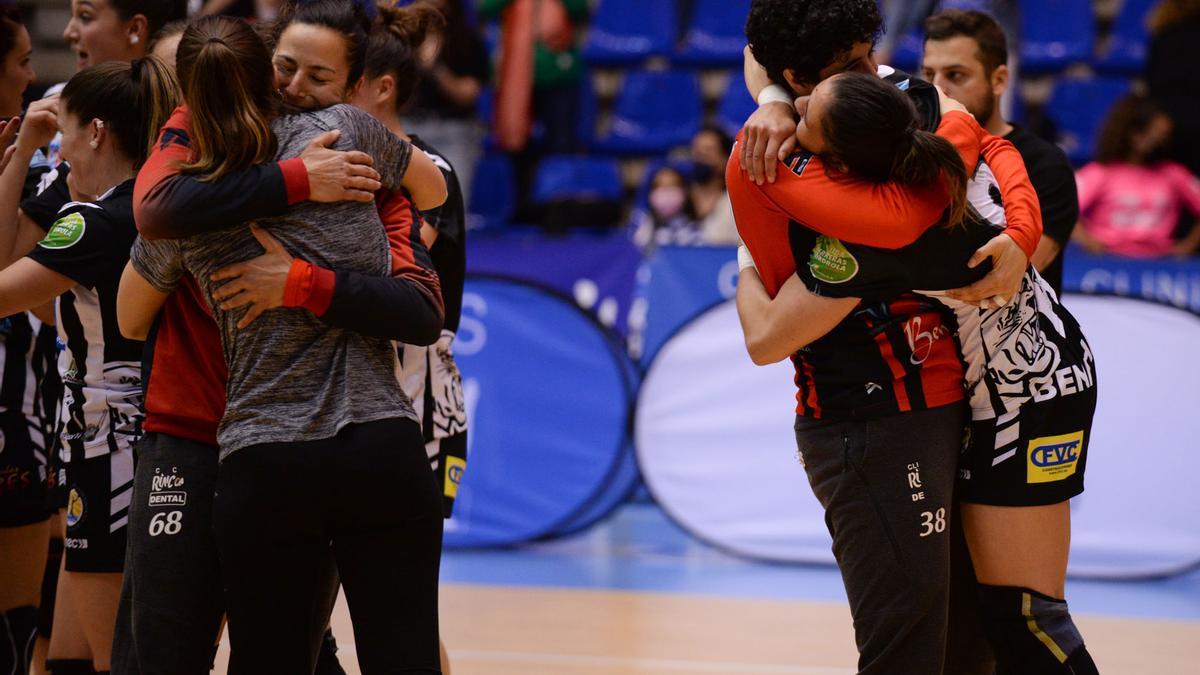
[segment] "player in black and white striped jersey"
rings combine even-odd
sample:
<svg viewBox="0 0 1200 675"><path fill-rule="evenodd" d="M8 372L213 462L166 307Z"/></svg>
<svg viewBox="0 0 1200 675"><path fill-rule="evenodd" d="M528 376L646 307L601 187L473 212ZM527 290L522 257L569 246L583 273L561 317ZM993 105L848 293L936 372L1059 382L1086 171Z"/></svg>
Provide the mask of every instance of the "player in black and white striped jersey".
<svg viewBox="0 0 1200 675"><path fill-rule="evenodd" d="M431 17L426 13L397 11L380 5L379 19L368 41L364 77L351 102L385 124L393 133L412 142L415 147L425 153L441 171L447 186L447 198L440 207L422 213L414 212L414 227L419 227L421 240L428 250L439 279L445 317L441 337L434 345L424 346L397 343L399 361L397 377L420 420L431 467L438 479L445 517L449 519L466 464L467 442L467 419L461 377L454 359L452 346L460 322L465 272L465 209L462 189L453 166L435 148L406 132L399 113L407 106L421 78L415 47L432 38L425 33L442 27L440 17ZM440 644L442 672L450 674L450 665L445 646Z"/></svg>
<svg viewBox="0 0 1200 675"><path fill-rule="evenodd" d="M141 405L140 377L141 343L122 339L116 320L116 290L136 233L132 211L133 179L158 130L177 102L177 86L168 68L153 59L106 63L80 72L66 85L59 101L38 101L27 113L12 161L0 184L0 249L7 267L0 272L0 316L35 307L57 298L58 335L65 346L58 365L66 387L56 438L64 464L69 497L66 516L66 555L47 667L53 672L72 672L86 668L102 672L108 669L124 553L133 470L132 445L140 433ZM17 207L30 157L61 128L64 159L73 163L58 179L71 198L63 204L60 191L48 190ZM82 635L85 643L63 644L72 635Z"/></svg>
<svg viewBox="0 0 1200 675"><path fill-rule="evenodd" d="M51 533L50 511L47 504L48 462L61 386L56 366L57 345L53 326L46 326L34 315L22 312L0 319L0 568L5 569L5 581L0 592L0 672L24 673L32 655L39 615L38 607Z"/></svg>

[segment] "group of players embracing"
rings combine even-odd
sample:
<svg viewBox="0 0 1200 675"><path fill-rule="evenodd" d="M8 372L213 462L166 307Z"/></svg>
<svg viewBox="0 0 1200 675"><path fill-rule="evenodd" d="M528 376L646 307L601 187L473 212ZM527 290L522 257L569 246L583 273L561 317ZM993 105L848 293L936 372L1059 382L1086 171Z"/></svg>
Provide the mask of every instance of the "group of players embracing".
<svg viewBox="0 0 1200 675"><path fill-rule="evenodd" d="M0 673L207 674L227 618L231 673L341 673L327 626L339 585L346 592L362 672L443 673L437 606L442 531L465 461L465 412L451 348L461 303L464 259L462 197L453 170L437 151L405 130L399 114L420 81L419 49L444 21L433 6L317 0L287 3L278 23L266 25L218 15L185 21L186 2L164 0L74 0L65 36L79 59L79 73L0 128L5 164L0 170L0 308L4 369L0 475L18 477L0 491L0 559L4 566ZM17 41L2 48L26 67L15 100L32 79L29 37L16 14L4 14L0 26ZM49 554L52 530L61 532L62 562Z"/></svg>

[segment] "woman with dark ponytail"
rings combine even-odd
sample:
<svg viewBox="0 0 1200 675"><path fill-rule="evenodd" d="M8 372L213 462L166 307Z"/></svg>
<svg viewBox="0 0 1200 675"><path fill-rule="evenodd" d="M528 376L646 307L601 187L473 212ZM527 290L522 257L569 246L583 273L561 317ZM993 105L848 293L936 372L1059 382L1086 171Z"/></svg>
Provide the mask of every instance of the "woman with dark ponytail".
<svg viewBox="0 0 1200 675"><path fill-rule="evenodd" d="M69 496L66 518L66 554L55 619L61 629L52 634L47 665L51 672L108 672L125 547L133 464L132 447L140 435L141 407L140 366L142 344L121 337L113 315L117 286L136 234L132 211L133 177L145 160L158 130L177 103L177 86L168 67L153 58L109 63L82 70L67 83L55 108L38 107L25 116L13 159L0 179L0 232L0 247L12 262L0 274L0 316L35 307L58 298L58 333L66 348L58 364L66 387L58 438ZM17 207L31 159L61 129L63 154L72 166L68 183L71 201L48 213Z"/></svg>
<svg viewBox="0 0 1200 675"><path fill-rule="evenodd" d="M1019 291L1010 299L997 298L991 308L962 303L945 293L982 279L988 268L975 260L977 249L1002 233L1006 220L998 182L986 163L968 172L949 145L919 129L915 107L897 87L872 75L846 74L830 77L815 88L797 128L797 142L852 179L915 185L944 184L952 199L940 222L907 247L889 250L848 243L797 227L790 238L798 272L770 299L748 252L741 253L738 303L750 355L759 365L778 361L813 343L863 302L915 292L953 311L971 410L969 433L958 467L962 523L976 575L979 615L1002 673L1097 673L1063 596L1070 532L1070 498L1081 494L1096 398L1096 371L1092 352L1078 324L1033 267L1028 267ZM917 324L904 328L915 359L927 359L946 334ZM950 514L939 508L913 531L922 537L945 531ZM819 472L815 456L805 470Z"/></svg>
<svg viewBox="0 0 1200 675"><path fill-rule="evenodd" d="M879 77L863 74L845 74L815 90L808 102L805 118L798 129L797 138L816 147L803 146L830 160L827 165L877 183L892 181L901 184L923 186L943 181L950 198L948 224L957 225L965 217L967 173L960 155L949 141L918 126L916 109L908 96L897 87L882 85ZM814 129L814 119L819 111L820 126Z"/></svg>

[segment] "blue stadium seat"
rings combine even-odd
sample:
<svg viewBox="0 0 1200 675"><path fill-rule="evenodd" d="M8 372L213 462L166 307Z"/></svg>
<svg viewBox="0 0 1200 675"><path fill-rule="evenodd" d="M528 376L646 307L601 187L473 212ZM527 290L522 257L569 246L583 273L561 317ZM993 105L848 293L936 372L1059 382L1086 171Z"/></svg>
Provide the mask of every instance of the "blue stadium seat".
<svg viewBox="0 0 1200 675"><path fill-rule="evenodd" d="M1059 70L1072 63L1091 60L1096 29L1091 0L1023 0L1020 4L1022 34L1021 39L1020 68L1027 72L1046 72Z"/></svg>
<svg viewBox="0 0 1200 675"><path fill-rule="evenodd" d="M600 0L593 13L583 48L583 58L592 64L607 65L625 65L637 63L649 57L667 55L672 51L676 37L677 14L674 0Z"/></svg>
<svg viewBox="0 0 1200 675"><path fill-rule="evenodd" d="M744 29L750 6L750 0L696 0L693 14L679 50L674 59L676 63L696 66L713 67L729 66L741 64L746 40Z"/></svg>
<svg viewBox="0 0 1200 675"><path fill-rule="evenodd" d="M654 154L664 152L675 146L688 144L700 127L702 119L702 100L699 83L694 73L681 71L637 71L628 73L615 101L611 127L606 136L597 141L594 147L606 152L632 154Z"/></svg>
<svg viewBox="0 0 1200 675"><path fill-rule="evenodd" d="M513 168L508 156L500 154L490 154L484 156L478 163L468 205L468 225L471 230L494 230L506 226L512 217L516 206L516 181Z"/></svg>
<svg viewBox="0 0 1200 675"><path fill-rule="evenodd" d="M1119 13L1114 22L1110 40L1096 62L1097 68L1105 72L1135 75L1142 73L1147 55L1148 41L1147 18L1152 9L1158 4L1157 0L1123 0Z"/></svg>
<svg viewBox="0 0 1200 675"><path fill-rule="evenodd" d="M717 105L715 123L732 137L736 137L748 118L757 108L757 104L750 96L743 83L742 74L740 71L731 73L729 86Z"/></svg>
<svg viewBox="0 0 1200 675"><path fill-rule="evenodd" d="M533 188L533 203L542 204L569 199L588 200L623 200L624 190L617 161L611 158L576 156L549 156L542 159L538 167Z"/></svg>
<svg viewBox="0 0 1200 675"><path fill-rule="evenodd" d="M1058 141L1072 162L1078 165L1087 162L1094 153L1097 133L1111 107L1130 90L1130 83L1126 79L1097 77L1090 79L1058 81L1046 108L1048 116L1054 121L1059 131Z"/></svg>

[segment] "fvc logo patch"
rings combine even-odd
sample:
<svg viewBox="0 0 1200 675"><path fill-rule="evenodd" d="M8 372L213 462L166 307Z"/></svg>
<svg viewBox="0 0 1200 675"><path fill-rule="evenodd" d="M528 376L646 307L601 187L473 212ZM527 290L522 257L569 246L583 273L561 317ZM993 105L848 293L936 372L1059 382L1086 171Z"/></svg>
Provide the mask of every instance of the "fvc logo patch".
<svg viewBox="0 0 1200 675"><path fill-rule="evenodd" d="M815 279L829 283L843 283L852 279L856 276L859 270L858 262L839 240L824 236L819 236L816 241L809 260L808 265L811 273Z"/></svg>
<svg viewBox="0 0 1200 675"><path fill-rule="evenodd" d="M81 213L71 213L59 219L52 225L44 239L39 243L41 247L54 250L70 248L81 240L86 230L86 221Z"/></svg>
<svg viewBox="0 0 1200 675"><path fill-rule="evenodd" d="M67 509L66 514L66 522L68 527L74 527L80 523L83 519L85 514L85 503L82 494L73 488L69 492Z"/></svg>
<svg viewBox="0 0 1200 675"><path fill-rule="evenodd" d="M1080 431L1071 434L1033 439L1028 445L1027 476L1027 483L1043 483L1063 480L1075 474L1082 452L1084 432Z"/></svg>
<svg viewBox="0 0 1200 675"><path fill-rule="evenodd" d="M446 477L444 489L445 497L456 498L459 485L466 467L466 461L460 457L452 456L447 456L445 465Z"/></svg>

